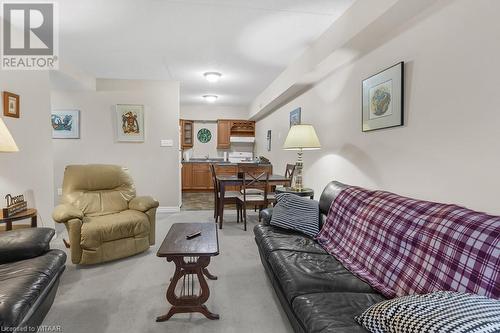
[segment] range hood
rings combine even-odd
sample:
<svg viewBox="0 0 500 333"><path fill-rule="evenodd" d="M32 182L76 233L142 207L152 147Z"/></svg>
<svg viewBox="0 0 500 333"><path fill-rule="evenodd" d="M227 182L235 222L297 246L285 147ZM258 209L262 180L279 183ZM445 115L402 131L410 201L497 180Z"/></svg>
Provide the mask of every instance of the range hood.
<svg viewBox="0 0 500 333"><path fill-rule="evenodd" d="M231 136L230 138L230 142L233 143L254 143L255 141L255 137L251 136Z"/></svg>

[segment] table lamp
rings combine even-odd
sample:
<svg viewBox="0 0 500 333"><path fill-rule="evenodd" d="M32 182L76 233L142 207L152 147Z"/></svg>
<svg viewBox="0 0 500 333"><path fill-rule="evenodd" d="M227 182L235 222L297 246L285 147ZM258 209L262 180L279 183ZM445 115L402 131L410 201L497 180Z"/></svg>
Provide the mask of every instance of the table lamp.
<svg viewBox="0 0 500 333"><path fill-rule="evenodd" d="M15 152L19 151L19 150L11 134L5 124L3 120L3 119L0 118L0 152Z"/></svg>
<svg viewBox="0 0 500 333"><path fill-rule="evenodd" d="M294 189L296 191L302 191L303 187L302 176L303 163L302 156L303 150L314 150L322 148L313 126L305 124L291 126L289 131L284 144L283 149L288 150L298 150L298 156L295 170L296 174L295 175L296 179Z"/></svg>

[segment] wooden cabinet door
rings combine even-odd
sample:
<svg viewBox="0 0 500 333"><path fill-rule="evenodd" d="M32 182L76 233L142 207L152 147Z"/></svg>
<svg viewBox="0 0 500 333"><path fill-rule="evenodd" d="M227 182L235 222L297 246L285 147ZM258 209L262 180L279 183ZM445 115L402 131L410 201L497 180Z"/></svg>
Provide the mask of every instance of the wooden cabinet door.
<svg viewBox="0 0 500 333"><path fill-rule="evenodd" d="M220 149L226 149L230 148L230 139L231 121L229 120L218 120L217 127L217 148Z"/></svg>
<svg viewBox="0 0 500 333"><path fill-rule="evenodd" d="M192 173L192 164L190 163L183 163L182 166L182 188L183 190L187 190L192 189L193 184Z"/></svg>
<svg viewBox="0 0 500 333"><path fill-rule="evenodd" d="M181 148L184 149L191 148L193 147L194 135L194 125L193 121L181 119L180 121L181 133Z"/></svg>
<svg viewBox="0 0 500 333"><path fill-rule="evenodd" d="M192 166L192 178L193 184L192 188L195 189L205 190L211 188L211 181L209 165L208 163L194 163Z"/></svg>

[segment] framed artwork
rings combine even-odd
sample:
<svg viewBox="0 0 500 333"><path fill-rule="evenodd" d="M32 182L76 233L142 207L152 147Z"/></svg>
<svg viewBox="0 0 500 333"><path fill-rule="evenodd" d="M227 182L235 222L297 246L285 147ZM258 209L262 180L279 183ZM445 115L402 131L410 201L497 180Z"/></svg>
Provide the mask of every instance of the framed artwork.
<svg viewBox="0 0 500 333"><path fill-rule="evenodd" d="M197 136L197 138L199 142L203 143L207 143L211 141L212 135L210 130L206 128L202 128L198 131Z"/></svg>
<svg viewBox="0 0 500 333"><path fill-rule="evenodd" d="M267 133L267 151L271 151L272 138L272 134L271 130L268 130Z"/></svg>
<svg viewBox="0 0 500 333"><path fill-rule="evenodd" d="M364 132L386 128L402 126L404 122L404 62L399 63L383 71L368 78L362 82L362 131Z"/></svg>
<svg viewBox="0 0 500 333"><path fill-rule="evenodd" d="M293 125L297 125L301 123L301 109L300 107L296 109L295 108L292 112L291 110L289 117L290 125L291 128Z"/></svg>
<svg viewBox="0 0 500 333"><path fill-rule="evenodd" d="M4 91L3 94L3 112L4 116L19 118L20 116L20 96L6 91Z"/></svg>
<svg viewBox="0 0 500 333"><path fill-rule="evenodd" d="M144 105L136 105L116 104L116 121L117 137L117 141L122 142L144 142Z"/></svg>
<svg viewBox="0 0 500 333"><path fill-rule="evenodd" d="M57 139L76 139L80 138L80 110L53 110L51 116L52 134L52 138Z"/></svg>

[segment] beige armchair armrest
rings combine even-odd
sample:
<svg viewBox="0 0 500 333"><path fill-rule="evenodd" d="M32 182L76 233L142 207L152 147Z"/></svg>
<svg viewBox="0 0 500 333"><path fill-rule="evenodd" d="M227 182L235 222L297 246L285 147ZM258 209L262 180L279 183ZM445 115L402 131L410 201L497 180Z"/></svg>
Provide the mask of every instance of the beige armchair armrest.
<svg viewBox="0 0 500 333"><path fill-rule="evenodd" d="M157 208L159 206L159 202L157 201L153 198L149 196L142 196L140 197L136 197L132 199L129 203L129 209L145 212L153 208Z"/></svg>
<svg viewBox="0 0 500 333"><path fill-rule="evenodd" d="M72 219L80 219L80 221L83 217L83 212L77 208L73 206L66 204L61 204L57 206L56 206L53 212L52 216L55 221L59 223L65 223Z"/></svg>

